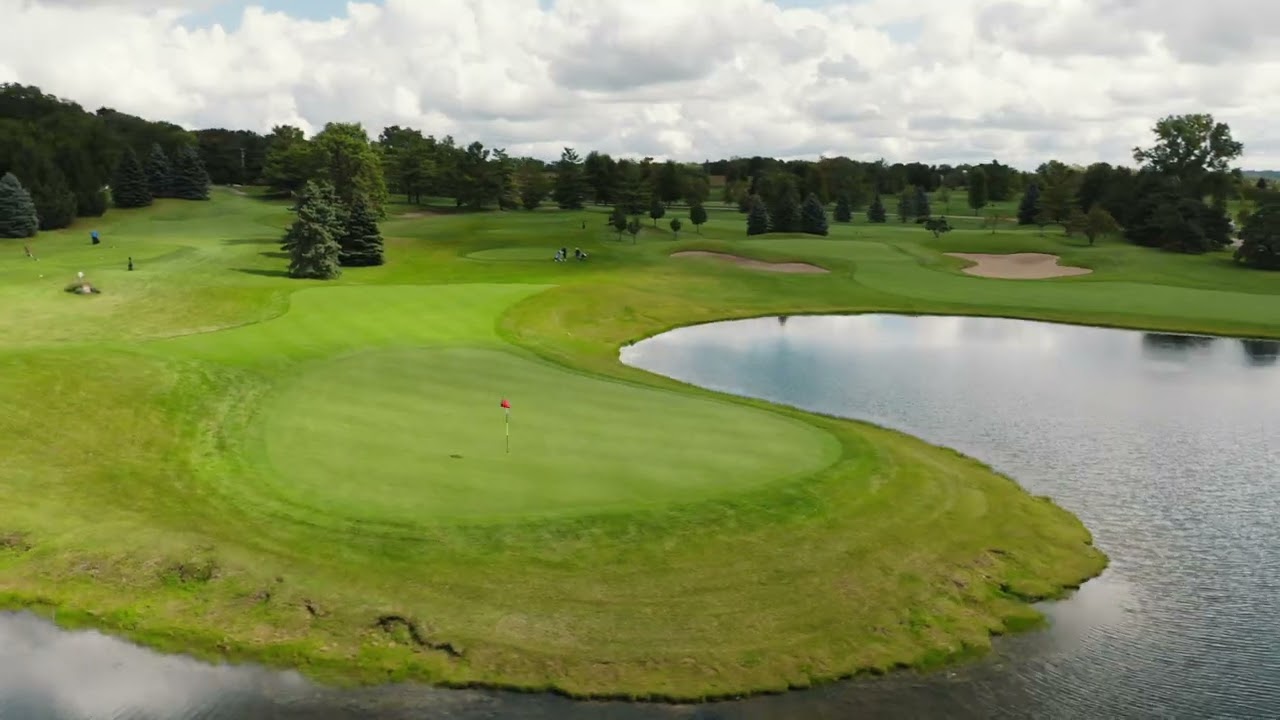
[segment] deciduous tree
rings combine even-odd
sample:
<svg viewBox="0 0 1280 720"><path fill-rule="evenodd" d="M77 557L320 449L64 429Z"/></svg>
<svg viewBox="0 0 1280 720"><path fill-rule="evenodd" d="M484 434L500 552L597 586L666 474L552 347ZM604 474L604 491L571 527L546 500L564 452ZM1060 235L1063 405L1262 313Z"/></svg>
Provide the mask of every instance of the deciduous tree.
<svg viewBox="0 0 1280 720"><path fill-rule="evenodd" d="M662 218L665 214L665 206L660 197L655 194L651 199L648 214L652 220L655 228L657 227L657 220Z"/></svg>
<svg viewBox="0 0 1280 720"><path fill-rule="evenodd" d="M700 233L700 227L707 222L708 216L707 212L704 206L700 203L692 206L690 210L690 220L695 227L696 232Z"/></svg>
<svg viewBox="0 0 1280 720"><path fill-rule="evenodd" d="M1190 196L1203 197L1212 181L1212 176L1229 172L1230 163L1243 153L1243 145L1232 137L1231 130L1226 123L1216 122L1211 114L1169 115L1159 120L1152 129L1156 142L1149 148L1134 147L1133 158L1146 169L1177 179L1184 193Z"/></svg>
<svg viewBox="0 0 1280 720"><path fill-rule="evenodd" d="M678 217L673 217L670 222L669 225L676 239L678 239L678 235L682 227L682 223Z"/></svg>
<svg viewBox="0 0 1280 720"><path fill-rule="evenodd" d="M361 123L349 123L329 122L312 140L326 179L331 183L340 201L350 206L356 195L364 195L380 216L387 199L387 191L381 159L369 140Z"/></svg>
<svg viewBox="0 0 1280 720"><path fill-rule="evenodd" d="M952 229L947 218L944 216L939 218L930 217L924 223L925 229L931 232L936 239L943 234L950 232Z"/></svg>
<svg viewBox="0 0 1280 720"><path fill-rule="evenodd" d="M642 226L639 217L632 217L626 226L627 232L632 236L633 244L635 243L638 235L642 228Z"/></svg>
<svg viewBox="0 0 1280 720"><path fill-rule="evenodd" d="M620 241L622 233L626 231L628 227L628 219L624 207L620 206L615 206L611 212L609 224L617 233Z"/></svg>
<svg viewBox="0 0 1280 720"><path fill-rule="evenodd" d="M527 159L521 162L516 172L515 181L518 189L521 205L525 210L535 210L540 206L550 190L551 182L547 177L541 162L533 159Z"/></svg>

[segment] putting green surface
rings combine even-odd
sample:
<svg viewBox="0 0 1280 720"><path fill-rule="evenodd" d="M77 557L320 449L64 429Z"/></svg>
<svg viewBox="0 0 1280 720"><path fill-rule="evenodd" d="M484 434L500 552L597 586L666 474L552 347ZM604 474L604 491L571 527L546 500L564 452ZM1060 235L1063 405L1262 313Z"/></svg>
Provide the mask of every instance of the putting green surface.
<svg viewBox="0 0 1280 720"><path fill-rule="evenodd" d="M963 226L939 240L912 226L833 225L830 239L789 237L743 240L741 214L716 207L699 234L653 228L621 241L606 225L607 207L578 212L400 214L386 223L387 265L347 270L333 282L290 281L277 246L290 216L286 205L218 190L208 204L165 200L144 211L117 211L93 221L105 244L88 246L89 223L30 241L41 260L27 260L18 241L0 248L0 606L25 607L174 651L298 668L323 679L374 683L398 680L556 690L574 695L690 699L801 687L862 671L931 666L988 647L991 634L1032 624L1039 616L1027 601L1057 595L1098 573L1107 562L1077 518L979 463L896 432L699 390L619 364L618 346L681 324L754 315L868 310L992 314L1280 338L1280 275L1242 271L1222 255L1179 257L1107 241L1088 249L1073 239ZM1048 252L1095 271L1078 279L1014 282L964 276L946 252ZM832 273L799 277L670 259L680 249L726 252L776 261L816 261ZM61 290L81 270L104 291L81 298ZM591 253L586 263L550 261L561 245ZM499 400L513 401L509 455Z"/></svg>
<svg viewBox="0 0 1280 720"><path fill-rule="evenodd" d="M449 521L629 509L696 500L812 473L839 459L839 444L829 435L798 421L735 405L592 378L502 351L453 348L367 352L311 366L269 398L262 423L265 453L282 495L321 512L403 524L426 519ZM504 419L498 401L505 396L514 402L512 450L506 453Z"/></svg>

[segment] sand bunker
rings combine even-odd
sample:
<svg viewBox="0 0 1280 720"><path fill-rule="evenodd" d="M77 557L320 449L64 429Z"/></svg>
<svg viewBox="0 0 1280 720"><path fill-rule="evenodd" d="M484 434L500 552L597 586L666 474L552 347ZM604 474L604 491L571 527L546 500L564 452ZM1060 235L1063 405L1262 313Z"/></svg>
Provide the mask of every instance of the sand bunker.
<svg viewBox="0 0 1280 720"><path fill-rule="evenodd" d="M697 257L710 258L733 263L738 266L775 272L790 273L829 273L827 269L812 264L795 262L783 263L772 263L724 253L701 251L683 251L681 252L673 253L671 257Z"/></svg>
<svg viewBox="0 0 1280 720"><path fill-rule="evenodd" d="M1089 274L1093 271L1087 268L1064 266L1058 264L1060 258L1056 255L1036 253L994 254L962 253L947 253L947 255L974 262L974 265L964 268L963 272L972 275L991 278L1014 279L1042 279Z"/></svg>

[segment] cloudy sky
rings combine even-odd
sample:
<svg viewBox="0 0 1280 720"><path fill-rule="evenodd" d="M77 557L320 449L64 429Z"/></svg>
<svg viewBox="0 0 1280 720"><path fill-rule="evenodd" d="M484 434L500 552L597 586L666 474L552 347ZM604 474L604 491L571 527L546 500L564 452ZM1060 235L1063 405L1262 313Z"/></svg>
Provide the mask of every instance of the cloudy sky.
<svg viewBox="0 0 1280 720"><path fill-rule="evenodd" d="M757 154L804 158L825 154L894 161L965 162L993 158L1028 169L1051 157L1069 162L1130 162L1131 147L1149 142L1152 122L1166 114L1206 111L1229 123L1246 148L1243 167L1280 169L1280 0L644 0L388 0L356 3L331 0L0 0L5 39L0 45L0 80L33 84L94 109L102 105L194 128L220 126L268 131L275 124L293 123L313 132L329 120L360 121L374 134L391 123L543 157L556 156L562 146L686 160Z"/></svg>

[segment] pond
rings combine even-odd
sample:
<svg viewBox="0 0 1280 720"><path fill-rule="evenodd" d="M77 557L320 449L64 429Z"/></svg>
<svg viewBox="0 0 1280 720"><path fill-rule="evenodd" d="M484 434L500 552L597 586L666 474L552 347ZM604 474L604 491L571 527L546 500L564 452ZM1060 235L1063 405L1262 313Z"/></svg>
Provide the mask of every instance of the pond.
<svg viewBox="0 0 1280 720"><path fill-rule="evenodd" d="M979 458L1080 516L1113 562L1107 572L1065 602L1045 604L1049 629L998 639L995 651L977 663L922 676L907 673L842 683L799 693L693 707L575 702L548 696L396 686L353 691L318 688L293 673L208 665L184 658L156 654L92 632L65 632L28 615L0 614L0 717L39 720L198 718L567 718L1011 717L1201 717L1272 718L1280 716L1280 406L1280 342L1144 333L998 319L861 315L766 318L683 328L624 348L621 359L629 364L698 385L893 427Z"/></svg>

